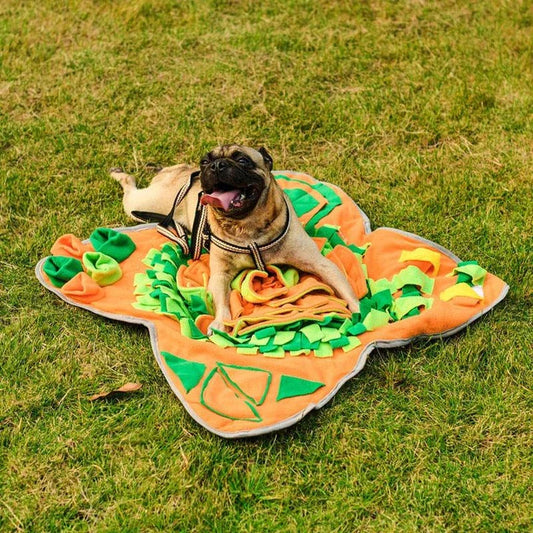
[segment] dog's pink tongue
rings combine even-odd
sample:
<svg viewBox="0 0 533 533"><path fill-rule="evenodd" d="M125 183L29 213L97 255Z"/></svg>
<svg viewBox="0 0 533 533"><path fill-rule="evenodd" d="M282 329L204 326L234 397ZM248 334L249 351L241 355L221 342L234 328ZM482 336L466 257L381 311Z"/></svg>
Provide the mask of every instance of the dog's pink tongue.
<svg viewBox="0 0 533 533"><path fill-rule="evenodd" d="M210 205L221 208L227 211L229 208L232 201L240 195L240 190L231 190L229 191L215 191L210 194L203 194L201 198L201 203L204 205Z"/></svg>

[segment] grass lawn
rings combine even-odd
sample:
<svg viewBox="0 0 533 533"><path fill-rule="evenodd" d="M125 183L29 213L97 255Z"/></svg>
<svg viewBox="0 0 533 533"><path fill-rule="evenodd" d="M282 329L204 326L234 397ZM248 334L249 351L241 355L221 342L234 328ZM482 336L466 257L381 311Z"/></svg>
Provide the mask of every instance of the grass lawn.
<svg viewBox="0 0 533 533"><path fill-rule="evenodd" d="M530 0L440 1L243 0L2 0L0 7L0 461L0 531L532 531L532 354L533 144L533 5ZM196 162L211 146L230 141L269 148L278 169L296 169L342 186L369 216L373 226L397 227L437 242L464 259L473 259L511 285L508 297L493 312L447 341L424 341L402 349L374 351L362 373L345 385L327 406L286 431L244 441L226 441L207 432L190 418L167 384L152 355L147 331L69 307L39 285L32 270L58 236L70 232L85 238L98 226L127 225L117 184L107 177L108 168L119 165L148 181L147 163ZM142 390L119 400L88 402L89 395L129 382L142 382Z"/></svg>

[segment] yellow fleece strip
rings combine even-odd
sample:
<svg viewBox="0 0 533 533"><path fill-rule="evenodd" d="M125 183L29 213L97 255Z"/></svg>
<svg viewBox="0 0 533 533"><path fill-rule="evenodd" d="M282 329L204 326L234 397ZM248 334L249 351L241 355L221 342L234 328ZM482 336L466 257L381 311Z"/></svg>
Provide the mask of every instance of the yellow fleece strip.
<svg viewBox="0 0 533 533"><path fill-rule="evenodd" d="M452 286L446 289L440 293L440 299L443 301L448 301L456 297L462 296L463 297L473 298L479 301L483 300L483 297L478 294L475 290L466 283L460 283Z"/></svg>

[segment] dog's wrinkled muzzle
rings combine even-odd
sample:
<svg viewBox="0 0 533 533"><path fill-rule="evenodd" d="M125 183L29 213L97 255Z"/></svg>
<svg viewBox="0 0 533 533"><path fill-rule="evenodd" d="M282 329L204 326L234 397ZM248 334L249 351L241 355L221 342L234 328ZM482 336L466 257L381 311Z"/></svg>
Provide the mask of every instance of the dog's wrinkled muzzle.
<svg viewBox="0 0 533 533"><path fill-rule="evenodd" d="M218 159L202 170L201 177L201 182L204 193L201 198L201 204L211 206L232 214L232 216L246 212L253 208L264 186L262 179L255 175L244 171L234 164L224 159Z"/></svg>

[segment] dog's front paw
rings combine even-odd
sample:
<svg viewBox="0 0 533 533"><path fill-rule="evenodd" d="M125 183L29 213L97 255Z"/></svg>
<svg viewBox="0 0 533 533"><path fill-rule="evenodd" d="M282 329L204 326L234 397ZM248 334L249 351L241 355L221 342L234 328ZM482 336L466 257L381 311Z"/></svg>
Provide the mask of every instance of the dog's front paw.
<svg viewBox="0 0 533 533"><path fill-rule="evenodd" d="M207 331L207 335L210 336L217 331L219 331L226 332L227 330L222 320L215 319L209 326Z"/></svg>

